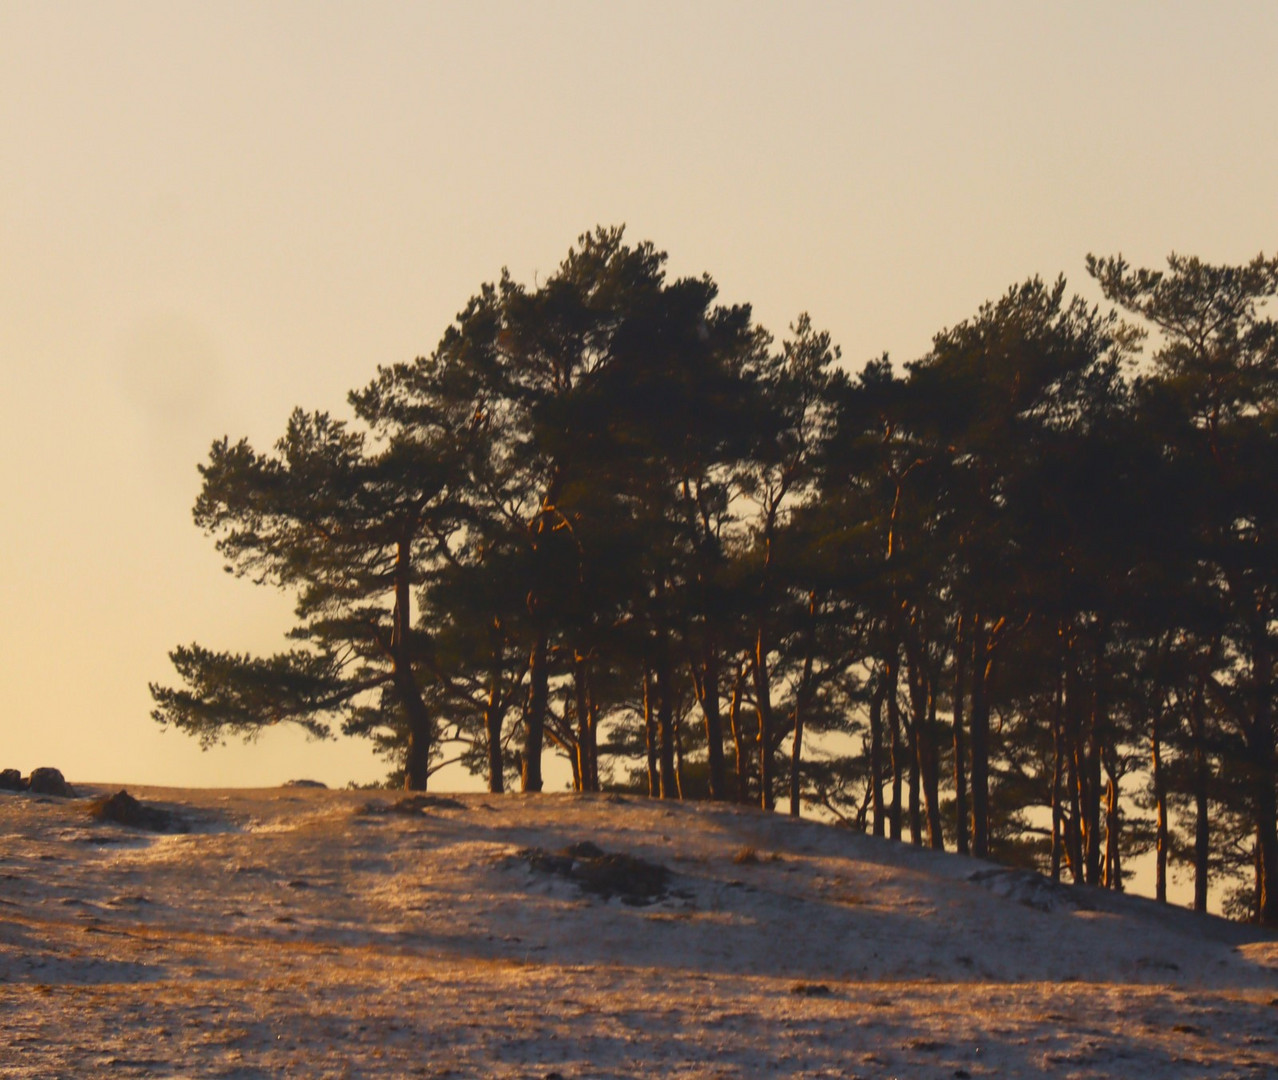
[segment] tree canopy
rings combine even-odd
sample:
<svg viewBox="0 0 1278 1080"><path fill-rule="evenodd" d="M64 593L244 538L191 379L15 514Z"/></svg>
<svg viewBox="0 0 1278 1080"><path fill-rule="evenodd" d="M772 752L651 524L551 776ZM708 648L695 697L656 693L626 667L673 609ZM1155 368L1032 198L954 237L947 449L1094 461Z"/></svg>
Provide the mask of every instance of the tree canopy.
<svg viewBox="0 0 1278 1080"><path fill-rule="evenodd" d="M885 355L851 373L833 341L801 314L780 342L755 323L749 306L721 304L711 277L669 279L664 252L604 227L581 237L552 275L532 288L503 275L468 301L431 354L384 368L349 398L350 419L296 411L270 454L222 438L211 449L194 515L235 573L287 591L297 600L288 650L266 658L187 645L172 652L180 687L152 686L156 719L209 742L288 722L321 737L337 728L373 738L403 785L420 790L443 761L459 758L499 793L517 776L524 791L540 791L546 749L569 761L574 786L804 807L874 833L1039 867L1053 876L1121 889L1135 856L1153 851L1160 900L1177 861L1193 869L1196 907L1205 910L1209 877L1227 885L1230 912L1278 924L1278 745L1274 673L1278 601L1278 330L1267 309L1278 290L1278 258L1231 268L1173 254L1162 272L1089 256L1088 267L1114 311L1071 297L1064 280L1028 279L934 339L929 352L898 369Z"/></svg>

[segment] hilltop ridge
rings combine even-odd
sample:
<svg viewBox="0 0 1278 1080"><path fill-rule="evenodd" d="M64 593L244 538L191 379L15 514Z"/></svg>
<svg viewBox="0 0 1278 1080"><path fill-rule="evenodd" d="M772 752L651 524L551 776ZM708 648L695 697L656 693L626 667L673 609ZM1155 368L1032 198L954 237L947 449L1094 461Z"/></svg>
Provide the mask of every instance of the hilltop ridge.
<svg viewBox="0 0 1278 1080"><path fill-rule="evenodd" d="M87 809L116 787L75 783L80 799L0 795L0 997L16 1051L0 1075L256 1075L283 1070L295 1075L581 1077L919 1076L1240 1076L1277 1068L1278 941L1262 930L1097 890L1058 886L1026 873L737 806L669 803L618 795L445 796L291 788L248 790L131 789L131 795L180 822L185 832L151 832L92 818ZM639 873L644 889L626 892L630 873Z"/></svg>

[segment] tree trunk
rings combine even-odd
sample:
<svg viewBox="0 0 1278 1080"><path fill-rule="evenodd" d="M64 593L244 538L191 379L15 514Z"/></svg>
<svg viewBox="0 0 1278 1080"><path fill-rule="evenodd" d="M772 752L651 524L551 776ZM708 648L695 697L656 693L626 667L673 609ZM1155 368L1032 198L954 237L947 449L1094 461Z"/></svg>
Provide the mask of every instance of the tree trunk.
<svg viewBox="0 0 1278 1080"><path fill-rule="evenodd" d="M489 686L484 716L484 728L487 741L487 757L488 789L491 794L500 794L504 792L504 766L502 740L501 735L508 704L503 691L503 635L500 620L494 619L489 629L489 649L490 655Z"/></svg>
<svg viewBox="0 0 1278 1080"><path fill-rule="evenodd" d="M960 615L957 622L954 652L953 729L956 842L957 853L967 855L969 851L967 777L964 756L964 696L966 692L966 652L963 634L964 616Z"/></svg>
<svg viewBox="0 0 1278 1080"><path fill-rule="evenodd" d="M656 663L655 674L659 744L659 794L662 799L678 799L678 783L675 762L675 752L673 722L673 692L671 662L668 636L664 626L659 632L656 648Z"/></svg>
<svg viewBox="0 0 1278 1080"><path fill-rule="evenodd" d="M889 813L889 839L900 841L902 837L902 770L904 755L901 739L901 726L898 693L899 666L897 657L893 656L886 661L888 722L890 731L890 753L892 773L891 802Z"/></svg>
<svg viewBox="0 0 1278 1080"><path fill-rule="evenodd" d="M791 817L799 817L801 810L801 777L800 772L802 749L803 725L803 710L801 705L795 702L789 783L789 812Z"/></svg>
<svg viewBox="0 0 1278 1080"><path fill-rule="evenodd" d="M1194 853L1195 878L1193 910L1205 914L1207 910L1209 875L1210 833L1208 794L1209 771L1206 748L1205 717L1205 675L1197 679L1191 702L1191 731L1194 749L1195 846Z"/></svg>
<svg viewBox="0 0 1278 1080"><path fill-rule="evenodd" d="M404 769L406 790L426 791L428 781L433 731L432 717L426 707L412 669L411 636L411 537L398 542L394 575L395 585L395 600L391 646L392 666L392 684L401 705L404 709L408 727Z"/></svg>
<svg viewBox="0 0 1278 1080"><path fill-rule="evenodd" d="M758 724L758 747L760 796L761 806L766 810L774 809L772 736L773 730L768 661L768 648L762 621L756 631L755 653L753 666Z"/></svg>
<svg viewBox="0 0 1278 1080"><path fill-rule="evenodd" d="M745 666L738 662L730 706L729 718L734 747L737 788L736 793L737 801L742 804L748 804L752 801L750 793L750 769L749 758L741 721L741 706L743 701L745 678Z"/></svg>
<svg viewBox="0 0 1278 1080"><path fill-rule="evenodd" d="M485 710L485 728L487 740L488 778L489 793L498 794L504 793L504 766L501 736L505 712L505 708L502 698L499 676L490 680L489 694Z"/></svg>
<svg viewBox="0 0 1278 1080"><path fill-rule="evenodd" d="M790 816L800 817L801 785L801 760L805 715L811 694L815 648L816 603L815 594L809 593L807 638L803 669L799 685L796 690L793 720L793 733L790 770Z"/></svg>
<svg viewBox="0 0 1278 1080"><path fill-rule="evenodd" d="M907 752L908 767L907 778L908 802L908 816L912 845L923 846L923 831L920 793L919 746L920 734L917 727L916 719L912 718L907 723L905 733L908 739L909 745Z"/></svg>
<svg viewBox="0 0 1278 1080"><path fill-rule="evenodd" d="M1151 777L1155 803L1156 819L1155 851L1156 855L1156 902L1167 903L1168 823L1166 793L1166 780L1162 769L1161 750L1161 703L1155 700L1150 719L1151 765Z"/></svg>
<svg viewBox="0 0 1278 1080"><path fill-rule="evenodd" d="M1086 751L1086 762L1088 782L1088 801L1085 808L1086 826L1086 848L1084 854L1087 884L1096 885L1102 884L1103 854L1101 844L1101 802L1102 782L1101 751L1105 732L1108 726L1107 713L1108 706L1104 683L1103 661L1104 643L1099 641L1096 647L1092 693L1092 707L1089 718Z"/></svg>
<svg viewBox="0 0 1278 1080"><path fill-rule="evenodd" d="M538 628L531 653L529 665L530 683L528 705L525 721L524 742L521 775L521 788L526 793L538 793L543 789L542 766L542 756L549 691L548 635L544 628Z"/></svg>
<svg viewBox="0 0 1278 1080"><path fill-rule="evenodd" d="M1248 764L1253 780L1252 801L1258 858L1256 907L1258 921L1265 926L1278 926L1278 800L1275 787L1275 738L1273 722L1273 657L1270 645L1267 622L1252 604L1253 618L1251 628L1251 673L1252 715L1247 732Z"/></svg>
<svg viewBox="0 0 1278 1080"><path fill-rule="evenodd" d="M658 743L656 713L653 707L653 675L651 669L645 665L643 687L643 700L645 727L645 740L648 787L649 798L656 798L660 791L658 756Z"/></svg>
<svg viewBox="0 0 1278 1080"><path fill-rule="evenodd" d="M919 765L922 774L924 800L927 819L929 845L933 850L944 851L944 840L939 791L939 757L934 736L937 731L935 681L930 675L928 681L928 710L926 728L925 754Z"/></svg>
<svg viewBox="0 0 1278 1080"><path fill-rule="evenodd" d="M870 732L870 763L873 822L873 835L880 837L885 835L886 818L882 786L883 775L882 724L882 711L887 692L886 674L882 671L877 674L869 708Z"/></svg>
<svg viewBox="0 0 1278 1080"><path fill-rule="evenodd" d="M598 792L597 735L594 726L595 713L592 705L587 661L580 653L574 656L574 681L575 705L578 720L577 747L578 770L581 782L581 790L587 792Z"/></svg>
<svg viewBox="0 0 1278 1080"><path fill-rule="evenodd" d="M1115 763L1108 756L1105 762L1106 782L1106 834L1103 883L1105 887L1118 892L1123 891L1123 876L1121 864L1120 835L1121 826L1119 797L1119 780Z"/></svg>
<svg viewBox="0 0 1278 1080"><path fill-rule="evenodd" d="M922 845L923 832L919 801L919 786L922 790L922 811L926 813L928 845L934 849L942 851L944 846L939 804L939 774L935 736L936 718L936 702L933 675L926 664L924 649L911 633L907 634L906 647L909 669L908 682L913 716L911 727L914 754L911 769L911 827L914 844Z"/></svg>
<svg viewBox="0 0 1278 1080"><path fill-rule="evenodd" d="M427 791L432 738L430 718L420 697L414 689L409 695L408 706L409 722L408 741L405 759L405 789L413 791Z"/></svg>
<svg viewBox="0 0 1278 1080"><path fill-rule="evenodd" d="M704 721L708 750L708 774L709 794L711 801L723 801L726 797L726 770L723 746L723 735L719 693L720 672L718 651L714 641L708 634L699 670L694 660L692 665L694 686Z"/></svg>
<svg viewBox="0 0 1278 1080"><path fill-rule="evenodd" d="M1065 712L1068 734L1068 748L1067 765L1069 776L1070 812L1067 849L1074 883L1082 883L1085 879L1083 855L1083 807L1085 803L1086 778L1084 765L1083 728L1081 717L1081 702L1080 677L1077 667L1077 651L1072 641L1067 658Z"/></svg>
<svg viewBox="0 0 1278 1080"><path fill-rule="evenodd" d="M683 750L681 732L681 721L675 716L672 723L672 735L675 758L675 767L674 771L676 791L676 797L680 800L684 799L683 779L684 775L683 758Z"/></svg>
<svg viewBox="0 0 1278 1080"><path fill-rule="evenodd" d="M973 619L972 634L971 713L970 726L972 833L972 854L978 858L987 858L989 853L989 783L988 779L989 719L988 680L992 661L988 654L988 635L981 616L977 615Z"/></svg>
<svg viewBox="0 0 1278 1080"><path fill-rule="evenodd" d="M1050 874L1052 882L1059 882L1061 873L1063 826L1062 788L1064 765L1063 732L1064 678L1063 661L1058 666L1051 724L1053 749L1053 766L1051 800L1052 828L1050 862Z"/></svg>

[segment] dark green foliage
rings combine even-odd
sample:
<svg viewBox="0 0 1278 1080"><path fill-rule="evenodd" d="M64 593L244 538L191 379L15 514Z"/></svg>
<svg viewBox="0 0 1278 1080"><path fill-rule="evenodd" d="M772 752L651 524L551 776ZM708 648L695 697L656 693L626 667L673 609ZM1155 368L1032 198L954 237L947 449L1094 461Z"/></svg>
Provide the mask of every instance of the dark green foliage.
<svg viewBox="0 0 1278 1080"><path fill-rule="evenodd" d="M1134 858L1156 849L1160 896L1175 863L1193 864L1202 908L1209 874L1230 883L1246 872L1252 915L1278 922L1277 742L1274 709L1278 606L1278 332L1265 307L1278 291L1278 259L1222 268L1173 255L1165 272L1131 269L1120 257L1087 263L1108 297L1151 329L1151 365L1138 371L1134 358L1145 332L1035 276L935 338L927 354L897 370L885 356L849 375L830 339L802 315L778 345L743 306L721 306L711 278L667 279L663 252L597 228L536 288L502 277L473 296L429 356L384 368L351 399L355 422L296 412L272 455L224 439L213 445L194 515L236 572L296 596L295 648L267 659L188 646L172 653L182 688L153 687L157 718L208 742L289 721L320 737L333 726L372 738L410 788L449 759L486 775L494 793L515 780L537 792L545 745L569 760L574 788L813 807L851 827L994 858L1099 886L1123 888Z"/></svg>

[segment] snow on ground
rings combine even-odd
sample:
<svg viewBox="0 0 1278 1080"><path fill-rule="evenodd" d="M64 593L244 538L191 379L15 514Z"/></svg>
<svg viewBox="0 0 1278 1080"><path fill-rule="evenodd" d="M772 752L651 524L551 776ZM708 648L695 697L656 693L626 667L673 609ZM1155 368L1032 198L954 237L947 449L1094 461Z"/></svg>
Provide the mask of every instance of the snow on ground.
<svg viewBox="0 0 1278 1080"><path fill-rule="evenodd" d="M396 793L287 788L255 791L136 789L131 794L184 816L191 832L161 836L89 819L87 801L0 794L0 1077L359 1077L662 1078L1268 1077L1278 1076L1278 942L1269 934L1135 898L1053 885L1033 876L749 809L605 796L453 796L395 813ZM670 868L666 895L645 905L583 892L570 859L528 859L529 848L552 854L582 841ZM116 790L108 785L76 785L90 797Z"/></svg>

